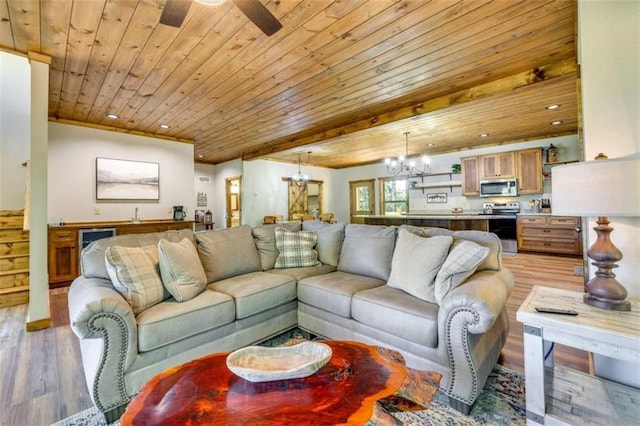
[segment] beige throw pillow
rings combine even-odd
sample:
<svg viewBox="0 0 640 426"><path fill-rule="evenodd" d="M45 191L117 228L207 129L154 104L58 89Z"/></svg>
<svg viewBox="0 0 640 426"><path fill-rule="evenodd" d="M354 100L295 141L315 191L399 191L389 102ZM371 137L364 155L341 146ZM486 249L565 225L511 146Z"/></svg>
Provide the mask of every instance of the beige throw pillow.
<svg viewBox="0 0 640 426"><path fill-rule="evenodd" d="M191 299L203 291L207 283L206 275L202 266L197 250L192 242L185 238L179 242L170 242L164 239L160 240L158 244L159 264L162 281L169 293L179 302L183 302Z"/></svg>
<svg viewBox="0 0 640 426"><path fill-rule="evenodd" d="M436 303L434 280L447 255L453 239L449 236L436 236L427 238L421 237L401 228L398 232L398 238L392 260L391 273L387 284L391 287L400 289L418 298L432 303Z"/></svg>
<svg viewBox="0 0 640 426"><path fill-rule="evenodd" d="M490 248L482 246L474 242L460 239L456 239L445 261L437 275L435 281L435 295L436 301L439 305L446 295L452 290L461 284L476 271L479 265L486 259L490 252Z"/></svg>
<svg viewBox="0 0 640 426"><path fill-rule="evenodd" d="M275 230L276 246L279 253L274 266L275 269L284 268L295 268L315 266L320 264L317 253L314 249L318 238L316 233L308 231L291 232L278 226Z"/></svg>
<svg viewBox="0 0 640 426"><path fill-rule="evenodd" d="M158 250L156 246L134 247L110 246L105 253L105 262L108 274L115 288L127 301L136 315L150 307L164 300L168 295L164 289L159 271Z"/></svg>

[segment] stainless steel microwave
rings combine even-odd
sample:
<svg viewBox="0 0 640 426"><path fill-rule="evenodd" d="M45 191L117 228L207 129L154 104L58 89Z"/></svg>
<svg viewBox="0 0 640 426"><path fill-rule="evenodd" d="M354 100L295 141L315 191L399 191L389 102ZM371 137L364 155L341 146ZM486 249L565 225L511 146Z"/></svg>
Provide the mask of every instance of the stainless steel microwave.
<svg viewBox="0 0 640 426"><path fill-rule="evenodd" d="M506 179L486 180L480 181L480 197L513 197L518 195L517 179L513 178L511 179Z"/></svg>

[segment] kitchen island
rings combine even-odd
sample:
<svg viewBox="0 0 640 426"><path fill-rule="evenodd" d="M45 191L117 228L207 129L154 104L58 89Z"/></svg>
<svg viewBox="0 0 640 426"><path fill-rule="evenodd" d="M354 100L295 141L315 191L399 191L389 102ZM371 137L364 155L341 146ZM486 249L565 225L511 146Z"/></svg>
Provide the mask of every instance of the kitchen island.
<svg viewBox="0 0 640 426"><path fill-rule="evenodd" d="M362 219L362 223L377 225L394 225L398 226L403 224L415 226L430 227L437 227L449 229L454 231L461 230L472 230L489 231L489 219L512 219L515 227L516 215L492 215L473 212L454 214L453 213L445 214L426 214L422 213L418 214L388 215L374 215L358 216L356 217Z"/></svg>

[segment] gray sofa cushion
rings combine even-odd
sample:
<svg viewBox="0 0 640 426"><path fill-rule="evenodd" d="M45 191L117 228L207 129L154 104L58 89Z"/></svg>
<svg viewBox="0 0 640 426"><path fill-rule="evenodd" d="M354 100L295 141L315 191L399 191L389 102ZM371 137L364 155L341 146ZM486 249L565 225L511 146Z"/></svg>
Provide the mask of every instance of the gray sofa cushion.
<svg viewBox="0 0 640 426"><path fill-rule="evenodd" d="M175 243L162 239L158 244L159 266L163 284L168 291L178 302L182 302L191 299L204 290L207 283L206 276L198 255L197 249L192 242L185 238L180 242Z"/></svg>
<svg viewBox="0 0 640 426"><path fill-rule="evenodd" d="M320 260L323 264L337 266L339 262L345 233L345 223L339 223L331 224L321 221L306 221L302 223L302 229L306 231L313 231L317 233L318 237L316 248Z"/></svg>
<svg viewBox="0 0 640 426"><path fill-rule="evenodd" d="M157 233L120 235L102 239L93 242L84 249L83 249L80 263L82 275L88 278L97 278L110 279L105 263L105 252L107 248L113 245L128 247L156 246L161 239L165 239L171 242L179 242L185 237L194 243L194 232L190 229L182 229L180 230L173 230Z"/></svg>
<svg viewBox="0 0 640 426"><path fill-rule="evenodd" d="M353 295L360 291L377 287L384 285L384 281L375 278L338 271L327 274L304 278L298 282L298 301L305 303L347 318L351 318L351 299Z"/></svg>
<svg viewBox="0 0 640 426"><path fill-rule="evenodd" d="M351 309L353 318L357 321L371 327L418 344L434 348L438 346L438 326L437 321L439 308L437 304L430 303L414 297L401 290L386 286L379 287L362 291L354 295Z"/></svg>
<svg viewBox="0 0 640 426"><path fill-rule="evenodd" d="M404 224L399 227L399 229L404 229L410 232L423 237L442 236L453 236L454 232L450 230L445 228L429 227L422 227Z"/></svg>
<svg viewBox="0 0 640 426"><path fill-rule="evenodd" d="M248 317L257 313L262 312L296 299L296 283L295 279L288 275L282 275L260 271L258 272L248 273L209 284L206 288L227 294L233 297L236 305L236 318L240 319Z"/></svg>
<svg viewBox="0 0 640 426"><path fill-rule="evenodd" d="M389 277L396 236L396 227L392 226L348 224L345 229L345 237L338 266L339 271L376 278L386 281Z"/></svg>
<svg viewBox="0 0 640 426"><path fill-rule="evenodd" d="M275 227L283 227L290 231L295 232L300 231L302 227L299 221L293 222L286 222L275 224L257 226L252 229L252 233L259 254L262 270L268 270L273 269L279 253L276 246L275 231Z"/></svg>
<svg viewBox="0 0 640 426"><path fill-rule="evenodd" d="M199 255L209 283L235 276L261 270L260 258L252 234L251 227L246 225L227 229L199 232L195 234Z"/></svg>
<svg viewBox="0 0 640 426"><path fill-rule="evenodd" d="M274 269L268 270L264 272L273 273L287 275L292 277L299 281L307 277L325 274L336 271L336 266L328 265L320 264L320 265L309 267L294 268Z"/></svg>
<svg viewBox="0 0 640 426"><path fill-rule="evenodd" d="M138 325L138 350L142 352L149 351L172 343L193 335L233 322L235 318L235 307L232 299L229 295L209 290L205 290L193 298L184 302L179 302L171 298L152 307L139 314L136 318Z"/></svg>

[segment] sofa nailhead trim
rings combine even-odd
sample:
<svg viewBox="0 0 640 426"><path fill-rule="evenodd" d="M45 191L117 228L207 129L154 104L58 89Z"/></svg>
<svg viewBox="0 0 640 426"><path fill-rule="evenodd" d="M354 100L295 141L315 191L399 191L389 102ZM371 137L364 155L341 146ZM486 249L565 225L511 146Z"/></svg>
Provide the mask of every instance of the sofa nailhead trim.
<svg viewBox="0 0 640 426"><path fill-rule="evenodd" d="M131 398L126 391L124 380L124 363L126 354L125 351L117 351L120 353L117 365L117 384L119 393L122 401L113 403L105 406L100 400L98 388L99 388L100 382L105 365L105 360L109 358L109 352L110 348L108 335L104 327L97 325L97 322L101 320L112 320L116 322L120 330L120 341L124 342L128 342L128 333L125 324L120 316L109 313L102 313L92 316L88 323L88 328L100 334L104 344L104 355L101 359L93 386L94 401L96 405L101 412L106 412L129 402Z"/></svg>
<svg viewBox="0 0 640 426"><path fill-rule="evenodd" d="M472 386L470 395L476 395L477 391L477 372L470 353L468 345L468 329L470 325L479 323L480 318L477 312L468 308L457 308L448 316L446 326L446 342L452 342L451 328L451 324L455 316L462 312L473 314L474 322L467 322L464 326L464 333L462 333L462 345L464 349L464 354L467 361L467 365L471 373ZM470 405L474 403L474 399L468 398L460 398L452 394L454 387L456 377L455 358L451 343L447 343L447 347L450 363L450 369L451 373L448 387L445 392L447 395Z"/></svg>

